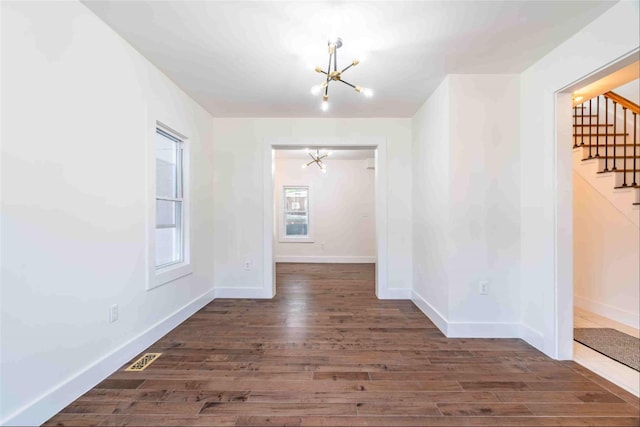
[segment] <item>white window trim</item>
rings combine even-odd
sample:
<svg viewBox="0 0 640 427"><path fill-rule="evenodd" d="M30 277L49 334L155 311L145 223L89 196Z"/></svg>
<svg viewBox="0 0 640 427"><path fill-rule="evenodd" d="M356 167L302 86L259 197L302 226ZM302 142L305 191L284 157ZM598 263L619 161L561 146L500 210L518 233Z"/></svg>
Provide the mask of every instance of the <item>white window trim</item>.
<svg viewBox="0 0 640 427"><path fill-rule="evenodd" d="M147 272L146 289L150 290L188 275L193 272L191 260L191 248L190 205L191 193L190 142L188 137L162 122L155 120L151 120L147 138L147 192L148 196L147 223ZM156 218L156 132L157 128L175 136L182 141L182 220L183 234L182 238L183 252L183 259L180 263L171 264L161 268L156 268L156 247L155 240Z"/></svg>
<svg viewBox="0 0 640 427"><path fill-rule="evenodd" d="M311 185L307 184L293 185L293 184L281 185L279 200L279 242L286 243L314 243L314 228L315 221L313 217L313 193ZM308 192L308 205L307 209L308 223L308 235L301 237L288 236L284 233L286 229L284 217L285 201L284 193L286 188L300 188L302 187L307 188Z"/></svg>

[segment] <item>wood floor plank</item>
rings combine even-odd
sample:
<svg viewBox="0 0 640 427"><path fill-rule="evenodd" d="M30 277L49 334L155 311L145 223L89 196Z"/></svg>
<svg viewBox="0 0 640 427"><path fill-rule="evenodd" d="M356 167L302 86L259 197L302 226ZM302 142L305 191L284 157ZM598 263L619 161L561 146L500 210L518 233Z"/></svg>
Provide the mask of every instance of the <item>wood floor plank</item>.
<svg viewBox="0 0 640 427"><path fill-rule="evenodd" d="M480 404L476 403L438 403L437 406L443 415L450 416L521 416L532 415L532 413L527 406L523 404L505 403L484 403Z"/></svg>
<svg viewBox="0 0 640 427"><path fill-rule="evenodd" d="M216 299L144 351L163 353L154 363L142 372L124 371L127 364L51 418L45 425L165 426L242 425L348 426L639 426L638 399L576 363L554 361L520 339L445 338L411 301L378 300L375 296L375 267L371 264L277 264L277 296L270 300Z"/></svg>
<svg viewBox="0 0 640 427"><path fill-rule="evenodd" d="M399 404L396 402L361 402L356 405L358 415L369 416L437 416L442 415L435 403L413 402L409 404Z"/></svg>
<svg viewBox="0 0 640 427"><path fill-rule="evenodd" d="M537 415L552 416L587 416L591 415L606 416L636 416L640 417L640 412L635 408L625 403L582 403L578 404L572 403L527 403L527 406L532 413Z"/></svg>

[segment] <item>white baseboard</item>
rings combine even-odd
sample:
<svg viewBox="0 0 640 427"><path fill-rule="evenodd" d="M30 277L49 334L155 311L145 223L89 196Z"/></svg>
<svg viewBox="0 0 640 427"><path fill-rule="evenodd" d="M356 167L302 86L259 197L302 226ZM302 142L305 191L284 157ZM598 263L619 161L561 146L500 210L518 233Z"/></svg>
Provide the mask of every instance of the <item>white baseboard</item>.
<svg viewBox="0 0 640 427"><path fill-rule="evenodd" d="M40 425L107 377L196 312L214 299L214 291L208 291L130 340L57 386L47 391L33 401L15 412L0 422L1 426L15 426Z"/></svg>
<svg viewBox="0 0 640 427"><path fill-rule="evenodd" d="M414 290L412 290L411 299L414 304L425 314L445 336L447 336L448 330L448 323L444 316L427 301L427 300Z"/></svg>
<svg viewBox="0 0 640 427"><path fill-rule="evenodd" d="M449 322L447 329L448 332L447 337L452 338L520 338L520 323L498 322Z"/></svg>
<svg viewBox="0 0 640 427"><path fill-rule="evenodd" d="M376 263L376 256L275 256L274 258L276 263Z"/></svg>
<svg viewBox="0 0 640 427"><path fill-rule="evenodd" d="M626 311L613 306L601 303L578 295L574 295L574 302L577 307L624 324L632 327L637 328L640 323L640 316L636 313Z"/></svg>
<svg viewBox="0 0 640 427"><path fill-rule="evenodd" d="M407 300L411 299L411 293L412 293L411 289L405 288L390 288L384 289L379 290L377 295L378 299L385 300Z"/></svg>
<svg viewBox="0 0 640 427"><path fill-rule="evenodd" d="M411 300L438 328L446 337L451 338L520 338L538 349L542 350L543 344L543 335L539 332L521 323L513 322L450 322L422 296L414 290L412 291Z"/></svg>
<svg viewBox="0 0 640 427"><path fill-rule="evenodd" d="M227 288L221 287L214 290L216 299L224 298L229 299L270 299L275 296L273 292L267 289L254 287L232 288Z"/></svg>
<svg viewBox="0 0 640 427"><path fill-rule="evenodd" d="M532 328L526 324L520 323L519 326L520 327L519 334L520 338L542 352L544 352L544 335L537 330Z"/></svg>

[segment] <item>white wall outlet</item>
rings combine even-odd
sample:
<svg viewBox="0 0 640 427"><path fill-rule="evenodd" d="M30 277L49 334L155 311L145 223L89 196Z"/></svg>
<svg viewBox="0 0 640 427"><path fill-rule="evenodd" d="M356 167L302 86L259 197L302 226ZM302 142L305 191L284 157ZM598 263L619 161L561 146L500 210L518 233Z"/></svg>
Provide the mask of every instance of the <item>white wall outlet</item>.
<svg viewBox="0 0 640 427"><path fill-rule="evenodd" d="M252 266L252 265L251 261L245 261L244 264L244 270L249 271L251 270Z"/></svg>
<svg viewBox="0 0 640 427"><path fill-rule="evenodd" d="M480 281L479 284L479 291L480 295L488 295L489 293L489 282L487 281Z"/></svg>
<svg viewBox="0 0 640 427"><path fill-rule="evenodd" d="M116 304L112 305L111 306L109 312L109 322L112 323L118 320L118 305Z"/></svg>

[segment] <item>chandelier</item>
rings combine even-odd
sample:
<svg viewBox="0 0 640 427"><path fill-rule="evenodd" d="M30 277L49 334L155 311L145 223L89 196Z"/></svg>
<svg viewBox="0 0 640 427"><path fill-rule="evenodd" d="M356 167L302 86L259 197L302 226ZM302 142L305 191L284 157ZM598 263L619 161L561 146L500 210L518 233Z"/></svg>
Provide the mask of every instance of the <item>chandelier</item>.
<svg viewBox="0 0 640 427"><path fill-rule="evenodd" d="M360 86L354 85L342 79L342 74L350 68L359 64L359 60L355 59L348 66L341 70L338 70L337 61L337 49L341 47L343 43L342 39L338 37L338 38L328 40L328 46L329 60L328 67L326 71L319 66L315 68L315 71L325 75L325 80L322 84L316 85L311 88L311 92L313 95L317 95L323 92L323 101L320 108L324 111L328 111L328 96L329 84L333 81L341 82L351 87L357 92L369 97L373 95L371 89L364 88ZM333 64L333 71L331 70Z"/></svg>
<svg viewBox="0 0 640 427"><path fill-rule="evenodd" d="M320 155L319 150L320 149L316 149L316 153L315 155L312 153L308 151L307 152L312 159L311 161L307 163L302 165L302 169L306 168L314 163L321 169L322 173L326 173L326 164L321 160L327 157L332 153L328 152L323 155Z"/></svg>

